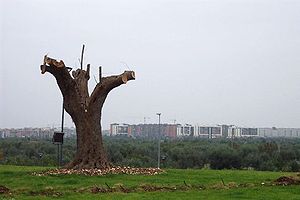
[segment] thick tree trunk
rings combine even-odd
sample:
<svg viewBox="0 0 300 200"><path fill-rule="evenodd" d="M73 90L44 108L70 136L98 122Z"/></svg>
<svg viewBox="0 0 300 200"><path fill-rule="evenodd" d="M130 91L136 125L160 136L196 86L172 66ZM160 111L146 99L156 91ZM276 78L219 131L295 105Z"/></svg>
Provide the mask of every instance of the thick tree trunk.
<svg viewBox="0 0 300 200"><path fill-rule="evenodd" d="M125 83L129 80L135 80L135 75L133 71L125 71L123 74L115 76L103 77L100 83L97 84L90 96L88 92L88 85L90 66L88 65L86 70L78 69L72 72L73 78L69 75L69 68L64 65L63 61L57 61L46 56L44 58L44 63L41 67L42 74L49 71L56 79L58 85L62 93L64 101L64 108L70 115L76 126L76 132L78 139L78 149L75 157L73 161L65 166L66 168L79 169L84 169L97 168L101 169L110 167L106 154L103 147L101 127L101 113L103 105L108 94L111 90Z"/></svg>
<svg viewBox="0 0 300 200"><path fill-rule="evenodd" d="M99 122L93 120L88 118L82 122L76 123L77 138L79 136L78 145L78 149L74 160L65 167L70 168L77 169L86 168L106 168L110 166L107 159L103 146L101 131L101 127Z"/></svg>

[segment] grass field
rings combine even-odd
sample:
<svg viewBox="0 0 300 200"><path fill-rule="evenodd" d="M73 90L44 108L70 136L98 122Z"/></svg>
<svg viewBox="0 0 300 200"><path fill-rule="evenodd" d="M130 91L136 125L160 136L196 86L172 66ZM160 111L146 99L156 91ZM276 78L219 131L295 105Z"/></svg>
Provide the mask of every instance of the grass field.
<svg viewBox="0 0 300 200"><path fill-rule="evenodd" d="M36 167L6 166L0 166L0 185L10 188L10 192L5 194L0 194L0 200L33 199L67 199L74 200L78 199L82 200L89 199L290 199L300 199L300 185L280 186L272 184L274 180L282 176L296 176L296 173L271 172L267 172L235 170L189 170L169 169L163 174L153 176L133 175L110 175L94 177L79 175L60 175L38 176L32 175L32 172L44 170L48 168Z"/></svg>

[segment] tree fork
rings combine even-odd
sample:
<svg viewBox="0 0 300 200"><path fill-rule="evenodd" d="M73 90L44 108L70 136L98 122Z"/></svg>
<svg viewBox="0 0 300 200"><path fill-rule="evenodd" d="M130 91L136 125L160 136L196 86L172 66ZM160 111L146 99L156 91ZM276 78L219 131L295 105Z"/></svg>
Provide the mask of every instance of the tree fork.
<svg viewBox="0 0 300 200"><path fill-rule="evenodd" d="M110 167L106 154L103 147L101 125L101 114L103 105L110 91L119 86L126 83L131 80L135 80L135 71L126 71L119 75L115 75L101 78L101 80L95 87L91 95L89 95L88 88L88 82L90 78L90 65L88 64L86 70L78 69L72 72L72 77L70 74L71 68L66 66L62 60L58 61L45 55L43 65L40 66L42 74L48 72L54 76L64 99L64 107L66 111L71 117L76 127L76 132L78 139L78 150L73 161L67 164L65 167L75 169L106 168Z"/></svg>

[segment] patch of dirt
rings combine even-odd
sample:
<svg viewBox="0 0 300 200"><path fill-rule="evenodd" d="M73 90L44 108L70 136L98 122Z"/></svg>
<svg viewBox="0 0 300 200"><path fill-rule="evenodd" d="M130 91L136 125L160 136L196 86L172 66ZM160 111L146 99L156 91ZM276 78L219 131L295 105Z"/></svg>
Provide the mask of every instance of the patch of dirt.
<svg viewBox="0 0 300 200"><path fill-rule="evenodd" d="M125 193L134 192L135 190L135 188L129 188L122 185L124 184L115 184L114 186L110 187L109 185L103 186L95 186L90 189L90 192L95 194L98 193L106 193L117 192L121 192Z"/></svg>
<svg viewBox="0 0 300 200"><path fill-rule="evenodd" d="M143 183L139 185L135 186L127 187L125 186L121 183L117 183L112 186L108 185L106 182L104 186L95 186L91 187L89 191L92 193L109 193L120 192L124 193L139 192L163 192L180 191L197 190L201 190L205 189L205 185L194 185L188 184L184 181L182 185L158 185Z"/></svg>
<svg viewBox="0 0 300 200"><path fill-rule="evenodd" d="M228 182L226 185L229 189L234 188L236 188L240 186L235 182Z"/></svg>
<svg viewBox="0 0 300 200"><path fill-rule="evenodd" d="M99 193L105 193L112 192L110 189L106 188L99 186L101 187L97 186L93 186L95 187L92 187L90 191L92 191L90 192L94 194Z"/></svg>
<svg viewBox="0 0 300 200"><path fill-rule="evenodd" d="M237 187L242 187L246 188L255 187L255 184L253 183L242 183L237 185L239 186Z"/></svg>
<svg viewBox="0 0 300 200"><path fill-rule="evenodd" d="M287 176L284 176L280 177L273 182L277 185L285 185L283 186L292 185L300 185L300 179L297 177Z"/></svg>
<svg viewBox="0 0 300 200"><path fill-rule="evenodd" d="M126 193L128 193L134 191L134 188L130 188L126 187L121 183L117 183L119 184L115 184L111 189L115 191ZM108 186L107 183L106 185Z"/></svg>
<svg viewBox="0 0 300 200"><path fill-rule="evenodd" d="M229 182L225 184L224 182L220 182L222 183L217 183L213 185L209 186L209 188L218 190L225 189L231 189L241 187L248 187L248 185L246 184L238 184L235 182Z"/></svg>
<svg viewBox="0 0 300 200"><path fill-rule="evenodd" d="M111 187L107 185L108 186L95 186L90 189L90 192L95 194L98 193L107 193L120 192L124 193L139 192L154 192L158 191L160 192L167 191L184 190L184 188L175 186L160 186L148 184L143 184L133 187L126 187L122 184L115 184L115 185Z"/></svg>
<svg viewBox="0 0 300 200"><path fill-rule="evenodd" d="M121 174L140 175L155 175L165 172L161 169L157 168L140 168L122 167L110 167L112 168L100 169L82 169L78 170L72 169L56 169L43 172L34 172L33 174L37 176L52 175L64 175L75 174L91 176L101 176L109 174Z"/></svg>
<svg viewBox="0 0 300 200"><path fill-rule="evenodd" d="M63 195L61 192L56 191L51 187L47 188L43 190L35 191L30 191L29 194L33 196L48 196L55 197L59 197Z"/></svg>
<svg viewBox="0 0 300 200"><path fill-rule="evenodd" d="M164 191L169 188L165 187L158 186L154 185L146 184L144 185L140 185L139 188L141 188L143 190L147 192L160 191Z"/></svg>
<svg viewBox="0 0 300 200"><path fill-rule="evenodd" d="M10 191L10 189L2 185L0 185L0 194L8 194Z"/></svg>
<svg viewBox="0 0 300 200"><path fill-rule="evenodd" d="M222 183L217 183L208 187L211 189L215 189L218 190L225 189L229 189L227 186Z"/></svg>
<svg viewBox="0 0 300 200"><path fill-rule="evenodd" d="M82 187L80 188L75 188L73 191L77 193L82 193L90 190L87 188Z"/></svg>

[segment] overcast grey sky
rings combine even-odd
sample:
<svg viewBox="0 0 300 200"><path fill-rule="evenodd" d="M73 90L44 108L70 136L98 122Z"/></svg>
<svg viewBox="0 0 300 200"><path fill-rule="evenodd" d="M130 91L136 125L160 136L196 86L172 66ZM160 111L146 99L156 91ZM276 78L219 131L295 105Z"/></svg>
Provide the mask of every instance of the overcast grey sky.
<svg viewBox="0 0 300 200"><path fill-rule="evenodd" d="M54 79L50 74L41 75L39 67L45 54L64 61L68 66L78 67L82 43L86 44L85 63L90 63L93 68L92 73L97 77L97 66L103 66L103 75L118 74L129 68L136 71L137 79L114 90L109 96L104 106L102 124L106 130L112 122L143 123L146 116L146 123L157 123L156 112L162 112L162 122L171 123L176 119L177 123L208 124L218 124L223 123L244 126L269 127L300 127L300 1L272 0L243 1L239 0L128 0L89 1L81 0L1 0L0 57L0 128L11 127L25 127L58 126L60 121L62 97ZM92 77L90 83L90 91L96 85ZM69 116L66 120L66 126L73 126Z"/></svg>

